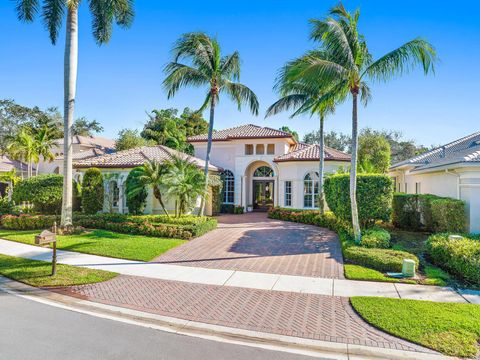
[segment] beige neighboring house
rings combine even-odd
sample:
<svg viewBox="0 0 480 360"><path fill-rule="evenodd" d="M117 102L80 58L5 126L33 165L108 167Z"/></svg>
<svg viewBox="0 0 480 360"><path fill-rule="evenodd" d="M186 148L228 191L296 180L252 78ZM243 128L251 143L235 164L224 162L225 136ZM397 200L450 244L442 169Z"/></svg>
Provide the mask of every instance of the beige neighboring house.
<svg viewBox="0 0 480 360"><path fill-rule="evenodd" d="M105 191L104 204L104 212L128 213L128 209L126 203L126 193L125 182L130 171L135 167L143 165L147 161L156 161L160 163L175 156L187 159L197 165L199 169L203 170L206 163L202 160L186 154L161 145L155 146L146 146L85 159L75 160L73 166L77 172L77 176L83 178L84 172L90 168L99 168L104 176L104 187ZM145 214L162 214L163 211L157 199L154 197L151 189L149 189L146 206L144 210ZM170 212L174 212L174 201L171 199L164 199L166 209ZM207 202L205 211L206 215L212 215L212 205L211 196ZM222 170L213 165L209 165L210 172L215 174ZM200 204L200 199L197 199L196 207L193 212L197 211Z"/></svg>
<svg viewBox="0 0 480 360"><path fill-rule="evenodd" d="M17 176L21 178L27 177L28 169L28 165L20 161L13 160L6 155L0 155L0 176L13 170L15 170ZM8 182L0 180L0 194L2 197L6 195L12 195L8 193L8 189L10 185Z"/></svg>
<svg viewBox="0 0 480 360"><path fill-rule="evenodd" d="M76 135L72 137L73 161L95 157L114 152L115 150L115 141L113 140L97 136L84 136ZM63 138L55 141L56 146L51 149L55 156L55 160L53 162L41 161L38 165L39 174L63 174L63 159L64 161L63 152L64 141Z"/></svg>
<svg viewBox="0 0 480 360"><path fill-rule="evenodd" d="M318 175L320 152L318 145L309 145L296 141L289 133L271 128L249 124L214 132L211 154L211 163L223 169L224 186L223 203L242 206L248 211L266 211L269 207L276 206L304 209L318 208L319 191L319 179ZM348 165L350 161L350 155L326 146L325 151L325 174L334 173L340 168ZM206 159L207 135L188 137L188 142L194 146L196 158Z"/></svg>
<svg viewBox="0 0 480 360"><path fill-rule="evenodd" d="M393 165L390 169L390 174L395 180L396 191L407 193L432 194L464 200L467 204L469 219L469 227L471 232L480 233L480 131L412 158Z"/></svg>

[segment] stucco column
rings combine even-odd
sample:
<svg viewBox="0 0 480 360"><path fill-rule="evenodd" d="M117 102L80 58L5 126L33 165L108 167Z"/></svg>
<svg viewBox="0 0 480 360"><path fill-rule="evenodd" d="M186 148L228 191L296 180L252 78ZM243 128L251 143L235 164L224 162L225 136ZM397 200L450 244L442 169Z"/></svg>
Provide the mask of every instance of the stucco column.
<svg viewBox="0 0 480 360"><path fill-rule="evenodd" d="M241 176L241 194L240 205L245 207L245 211L247 206L248 205L247 200L246 188L247 178L246 176Z"/></svg>
<svg viewBox="0 0 480 360"><path fill-rule="evenodd" d="M104 180L104 195L103 208L103 212L109 212L109 200L110 195L109 182L108 180Z"/></svg>
<svg viewBox="0 0 480 360"><path fill-rule="evenodd" d="M117 184L117 185L119 189L119 194L118 207L118 211L121 215L124 211L124 205L123 207L124 199L124 190L125 186L123 181L118 183Z"/></svg>

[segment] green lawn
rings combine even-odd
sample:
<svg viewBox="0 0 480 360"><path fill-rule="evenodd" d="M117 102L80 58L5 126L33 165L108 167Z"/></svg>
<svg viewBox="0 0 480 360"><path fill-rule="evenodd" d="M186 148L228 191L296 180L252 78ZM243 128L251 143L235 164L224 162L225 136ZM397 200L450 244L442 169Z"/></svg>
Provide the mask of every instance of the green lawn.
<svg viewBox="0 0 480 360"><path fill-rule="evenodd" d="M91 254L132 260L149 261L167 251L186 242L186 240L166 238L160 238L123 234L102 230L93 230L77 235L72 235L58 236L57 241L57 246L59 249ZM11 240L28 244L34 244L34 237L41 231L24 231L0 230L0 238Z"/></svg>
<svg viewBox="0 0 480 360"><path fill-rule="evenodd" d="M415 284L418 283L414 280L408 279L399 279L388 277L382 273L376 270L357 265L349 264L344 264L344 271L346 279L355 280L375 281L386 282L399 282L406 283Z"/></svg>
<svg viewBox="0 0 480 360"><path fill-rule="evenodd" d="M0 255L0 275L34 286L40 287L63 286L79 285L105 281L113 278L118 275L116 273L66 265L57 264L57 272L55 276L51 276L51 263L8 256L4 255Z"/></svg>
<svg viewBox="0 0 480 360"><path fill-rule="evenodd" d="M480 330L480 305L451 303L437 303L426 301L372 297L352 297L350 301L355 310L370 324L391 334L430 348L451 356L473 357L479 352Z"/></svg>

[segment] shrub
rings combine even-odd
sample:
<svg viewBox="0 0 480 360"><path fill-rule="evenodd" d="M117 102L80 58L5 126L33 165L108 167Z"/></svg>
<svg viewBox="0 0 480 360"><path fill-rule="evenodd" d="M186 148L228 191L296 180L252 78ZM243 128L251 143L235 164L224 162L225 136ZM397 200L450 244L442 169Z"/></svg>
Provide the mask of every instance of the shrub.
<svg viewBox="0 0 480 360"><path fill-rule="evenodd" d="M345 246L343 252L345 259L346 260L354 264L363 266L383 272L402 272L403 259L411 259L415 261L418 269L419 260L416 256L407 252L403 251L388 249L381 249L367 248L355 246Z"/></svg>
<svg viewBox="0 0 480 360"><path fill-rule="evenodd" d="M60 213L61 207L63 187L63 175L51 174L49 175L41 175L22 180L13 188L13 199L16 203L27 202L32 203L35 211L45 214L56 214Z"/></svg>
<svg viewBox="0 0 480 360"><path fill-rule="evenodd" d="M360 246L368 248L390 248L390 241L391 237L389 232L387 230L380 228L373 228L367 230L363 233Z"/></svg>
<svg viewBox="0 0 480 360"><path fill-rule="evenodd" d="M0 227L4 229L13 230L34 230L47 229L52 227L55 221L60 222L60 217L53 215L21 215L17 216L11 215L5 215L0 218Z"/></svg>
<svg viewBox="0 0 480 360"><path fill-rule="evenodd" d="M457 276L475 285L480 285L480 236L476 235L472 235L465 237L461 240L457 240L449 239L448 234L436 234L430 236L427 241L427 253L431 261L440 267Z"/></svg>
<svg viewBox="0 0 480 360"><path fill-rule="evenodd" d="M244 207L242 206L235 206L234 209L234 214L243 214L244 212Z"/></svg>
<svg viewBox="0 0 480 360"><path fill-rule="evenodd" d="M82 186L82 209L85 214L95 214L103 209L104 193L103 179L102 174L100 170L96 168L91 168L86 171L84 176Z"/></svg>
<svg viewBox="0 0 480 360"><path fill-rule="evenodd" d="M393 189L392 181L388 175L366 174L359 174L357 180L357 197L359 220L362 227L368 227L373 225L377 220L386 221L390 220ZM351 221L351 209L349 189L350 183L349 174L338 174L326 178L324 188L326 201L331 211L339 218L345 221Z"/></svg>
<svg viewBox="0 0 480 360"><path fill-rule="evenodd" d="M128 209L131 214L137 215L142 214L146 204L146 201L148 194L147 190L144 185L141 190L137 193L133 194L131 191L139 185L138 180L134 175L134 171L137 169L133 169L128 175L126 181L126 202Z"/></svg>
<svg viewBox="0 0 480 360"><path fill-rule="evenodd" d="M15 206L14 202L9 200L7 196L2 197L0 194L0 215L13 214L15 211Z"/></svg>
<svg viewBox="0 0 480 360"><path fill-rule="evenodd" d="M78 212L81 211L81 205L82 199L81 194L82 196L82 190L81 183L74 180L73 181L73 185L72 190L73 188L72 208L74 212Z"/></svg>
<svg viewBox="0 0 480 360"><path fill-rule="evenodd" d="M393 208L392 221L395 226L399 228L417 231L424 230L431 232L464 232L466 227L467 219L465 204L462 200L440 197L429 194L395 194L393 198Z"/></svg>
<svg viewBox="0 0 480 360"><path fill-rule="evenodd" d="M233 204L221 204L220 211L221 213L232 214L234 213L235 207Z"/></svg>

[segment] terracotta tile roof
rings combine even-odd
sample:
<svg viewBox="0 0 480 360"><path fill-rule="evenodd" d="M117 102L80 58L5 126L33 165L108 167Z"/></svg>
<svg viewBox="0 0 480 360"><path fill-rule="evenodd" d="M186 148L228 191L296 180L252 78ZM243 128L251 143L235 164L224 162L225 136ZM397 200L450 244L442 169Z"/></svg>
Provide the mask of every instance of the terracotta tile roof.
<svg viewBox="0 0 480 360"><path fill-rule="evenodd" d="M93 157L100 156L107 154L113 153L115 151L112 149L92 148L87 150L75 152L72 154L73 160L76 160L85 159ZM60 160L64 159L64 155L60 155L55 158L56 160Z"/></svg>
<svg viewBox="0 0 480 360"><path fill-rule="evenodd" d="M142 165L149 160L154 160L161 162L171 158L174 155L194 162L198 167L203 169L205 165L204 160L194 157L178 151L174 150L162 145L157 145L155 146L146 146L117 152L75 161L73 164L74 168L87 168L91 167L106 168L131 168ZM215 171L221 170L215 166L210 164L210 170Z"/></svg>
<svg viewBox="0 0 480 360"><path fill-rule="evenodd" d="M290 151L286 154L279 156L274 159L275 162L300 161L319 161L320 157L320 148L318 144L309 145L303 143L299 143L291 147ZM350 161L352 157L348 154L332 148L325 146L325 160L330 161Z"/></svg>
<svg viewBox="0 0 480 360"><path fill-rule="evenodd" d="M404 166L413 166L415 171L419 171L449 165L464 163L476 164L480 165L480 132L477 132L442 146L426 152L420 155L392 165L391 169L393 169Z"/></svg>
<svg viewBox="0 0 480 360"><path fill-rule="evenodd" d="M114 149L115 145L115 140L97 136L84 136L76 135L72 137L72 144L78 144L92 147L101 148ZM59 146L64 144L64 139L62 138L55 141Z"/></svg>
<svg viewBox="0 0 480 360"><path fill-rule="evenodd" d="M12 171L10 170L14 169L17 171L27 171L27 164L24 163L20 161L14 160L5 155L0 155L0 172L5 172Z"/></svg>
<svg viewBox="0 0 480 360"><path fill-rule="evenodd" d="M226 129L214 132L212 136L212 141L226 141L238 139L245 139L268 138L292 138L292 135L286 132L267 127L261 127L256 125L250 124L240 126ZM207 134L198 135L189 137L188 140L190 142L202 142L207 141Z"/></svg>

